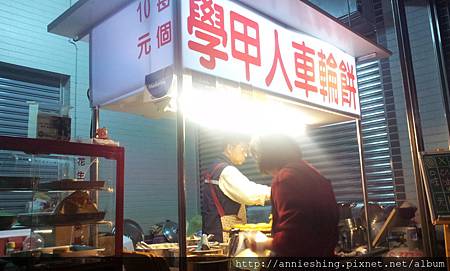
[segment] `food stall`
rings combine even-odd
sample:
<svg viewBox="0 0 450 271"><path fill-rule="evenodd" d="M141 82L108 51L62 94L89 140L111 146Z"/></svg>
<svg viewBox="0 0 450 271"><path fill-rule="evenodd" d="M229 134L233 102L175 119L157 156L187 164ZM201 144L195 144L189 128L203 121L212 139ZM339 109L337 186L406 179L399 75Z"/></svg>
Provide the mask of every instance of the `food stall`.
<svg viewBox="0 0 450 271"><path fill-rule="evenodd" d="M175 119L177 124L177 155L179 214L179 257L186 257L185 130L185 120L212 128L227 127L240 132L255 133L273 131L297 133L306 128L347 121L355 121L357 126L364 202L368 206L361 131L359 94L356 73L356 63L388 57L390 52L351 30L307 1L243 0L239 1L221 0L208 1L200 0L181 1L157 0L117 0L113 1L85 0L77 3L48 25L48 31L77 40L90 40L90 88L93 107L137 114L150 118L166 117ZM367 248L371 251L371 241Z"/></svg>

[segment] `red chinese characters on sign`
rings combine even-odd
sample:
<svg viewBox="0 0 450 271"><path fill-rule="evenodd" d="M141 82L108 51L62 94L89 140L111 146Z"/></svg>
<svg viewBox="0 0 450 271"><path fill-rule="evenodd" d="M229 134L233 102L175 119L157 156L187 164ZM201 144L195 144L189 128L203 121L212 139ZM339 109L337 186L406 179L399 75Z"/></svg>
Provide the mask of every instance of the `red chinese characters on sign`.
<svg viewBox="0 0 450 271"><path fill-rule="evenodd" d="M202 54L200 58L200 64L207 69L214 69L216 65L216 59L228 60L228 56L226 52L224 52L227 42L227 34L224 28L224 14L222 6L214 4L212 0L190 0L190 13L188 17L188 31L191 36L194 32L197 38L203 41L202 43L190 40L188 43L189 48Z"/></svg>
<svg viewBox="0 0 450 271"><path fill-rule="evenodd" d="M150 41L151 43L150 33L146 33L138 38L138 45L137 45L140 49L139 55L138 58L139 59L141 58L143 53L146 55L147 55L151 52L151 48Z"/></svg>
<svg viewBox="0 0 450 271"><path fill-rule="evenodd" d="M304 41L300 44L292 41L292 47L297 50L294 54L295 62L295 72L298 80L294 81L295 86L306 91L306 97L309 97L309 92L317 92L317 88L315 85L315 75L314 66L315 68L313 56L315 55L315 51L311 48L306 46Z"/></svg>
<svg viewBox="0 0 450 271"><path fill-rule="evenodd" d="M323 52L322 48L317 54L319 58L319 94L323 97L323 101L325 101L328 96L327 79L327 73L326 56Z"/></svg>
<svg viewBox="0 0 450 271"><path fill-rule="evenodd" d="M139 51L138 60L139 58L140 60L144 53L144 55L148 55L151 51L151 43L150 45L151 40L150 33L145 33L139 37L138 36L137 46ZM139 17L139 21L141 24L142 22L150 17L150 0L142 0L144 1L139 1L138 4L136 11Z"/></svg>
<svg viewBox="0 0 450 271"><path fill-rule="evenodd" d="M277 30L274 30L275 48L274 56L272 66L270 71L265 80L266 86L270 86L270 85L273 80L277 66L279 65L286 83L290 91L292 92L292 87L283 62L280 51L278 38L278 34Z"/></svg>
<svg viewBox="0 0 450 271"><path fill-rule="evenodd" d="M170 0L158 0L157 3L158 12L160 12L164 10L165 9L170 6Z"/></svg>
<svg viewBox="0 0 450 271"><path fill-rule="evenodd" d="M139 51L137 59L140 59L150 54L152 49L151 43L152 39L152 36L156 36L157 42L157 48L160 48L165 45L169 44L172 40L172 26L171 21L167 21L167 22L157 26L157 33L152 33L148 32L142 33L137 39L137 46ZM170 6L170 0L159 0L155 1L151 0L140 0L138 2L136 10L139 22L146 31L148 31L149 26L154 23L155 19L159 23L158 18L158 14ZM159 13L151 14L151 8L157 9Z"/></svg>
<svg viewBox="0 0 450 271"><path fill-rule="evenodd" d="M318 58L319 68L319 94L321 95L324 102L333 103L337 105L339 104L339 98L338 79L336 70L337 68L337 64L334 57L332 53L330 53L327 58L322 49L317 53Z"/></svg>
<svg viewBox="0 0 450 271"><path fill-rule="evenodd" d="M187 13L187 26L188 38L187 43L183 43L190 54L185 62L187 67L211 74L240 82L248 82L256 87L263 88L281 94L287 94L288 88L290 97L353 113L358 107L357 84L356 80L354 58L331 45L303 34L294 32L272 23L239 7L222 0L189 0L184 7ZM264 82L258 76L262 71L266 74ZM230 45L226 44L229 38Z"/></svg>
<svg viewBox="0 0 450 271"><path fill-rule="evenodd" d="M353 65L350 65L343 62L345 61L341 61L339 68L341 72L341 80L342 102L342 106L345 106L352 107L353 104L353 109L356 109L356 95L355 80L354 69Z"/></svg>
<svg viewBox="0 0 450 271"><path fill-rule="evenodd" d="M169 21L160 26L158 26L157 34L158 44L158 48L159 48L171 42L172 38L172 34L171 21Z"/></svg>
<svg viewBox="0 0 450 271"><path fill-rule="evenodd" d="M337 64L334 57L332 53L330 53L327 59L327 76L328 96L328 102L331 103L338 105L339 94L338 89L337 76L336 67L337 69Z"/></svg>
<svg viewBox="0 0 450 271"><path fill-rule="evenodd" d="M151 5L150 4L150 0L143 0L143 4L140 0L136 10L139 16L139 22L142 23L143 21L144 20L149 18L150 16Z"/></svg>
<svg viewBox="0 0 450 271"><path fill-rule="evenodd" d="M259 26L256 22L245 17L235 12L231 11L230 14L231 36L231 42L232 56L236 59L243 61L246 65L246 80L249 81L250 79L250 64L261 66L260 46L259 41Z"/></svg>

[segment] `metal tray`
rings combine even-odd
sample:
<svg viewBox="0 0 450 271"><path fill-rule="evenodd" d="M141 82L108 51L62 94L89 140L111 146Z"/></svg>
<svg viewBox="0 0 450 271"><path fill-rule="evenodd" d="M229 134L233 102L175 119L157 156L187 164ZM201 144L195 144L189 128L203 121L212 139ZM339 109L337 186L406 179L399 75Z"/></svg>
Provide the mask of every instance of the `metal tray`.
<svg viewBox="0 0 450 271"><path fill-rule="evenodd" d="M49 190L83 190L100 189L104 187L105 183L105 181L93 181L95 182L87 181L80 181L73 179L63 179L63 180L48 182L50 183L43 183L39 184L39 189L40 191Z"/></svg>
<svg viewBox="0 0 450 271"><path fill-rule="evenodd" d="M17 219L20 224L24 226L61 226L77 225L95 223L103 220L105 216L106 212L97 212L95 213L89 213L69 214L61 215L63 214L45 213L34 213L18 214Z"/></svg>
<svg viewBox="0 0 450 271"><path fill-rule="evenodd" d="M35 189L37 186L39 182L40 178L36 177L26 177L4 176L0 176L0 190L28 190Z"/></svg>
<svg viewBox="0 0 450 271"><path fill-rule="evenodd" d="M21 191L53 191L51 190L60 191L87 190L97 190L102 189L105 185L105 181L97 181L93 182L89 181L81 181L74 179L65 179L44 183L39 182L40 179L36 177L0 177L0 191L10 191L14 190Z"/></svg>

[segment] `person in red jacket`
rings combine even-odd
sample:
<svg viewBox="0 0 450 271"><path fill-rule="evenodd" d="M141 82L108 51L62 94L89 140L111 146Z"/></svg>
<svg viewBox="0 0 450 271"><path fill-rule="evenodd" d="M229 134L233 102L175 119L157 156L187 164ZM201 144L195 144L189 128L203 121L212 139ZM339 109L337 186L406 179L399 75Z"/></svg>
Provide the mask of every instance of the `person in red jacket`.
<svg viewBox="0 0 450 271"><path fill-rule="evenodd" d="M248 240L252 249L257 250L269 249L276 257L322 257L333 256L338 237L338 222L339 218L337 204L330 181L323 176L315 169L302 159L301 149L293 139L284 135L265 135L251 140L251 151L258 164L260 171L273 176L271 190L272 212L272 237L260 243L253 240Z"/></svg>

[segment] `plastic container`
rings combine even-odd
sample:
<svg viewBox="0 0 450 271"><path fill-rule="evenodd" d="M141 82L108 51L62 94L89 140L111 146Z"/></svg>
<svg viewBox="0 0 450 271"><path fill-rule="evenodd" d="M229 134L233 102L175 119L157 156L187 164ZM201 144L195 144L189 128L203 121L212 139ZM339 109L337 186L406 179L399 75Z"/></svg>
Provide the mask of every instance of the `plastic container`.
<svg viewBox="0 0 450 271"><path fill-rule="evenodd" d="M11 241L6 244L5 253L6 256L11 256L11 255L15 250L16 246L15 242L14 242Z"/></svg>
<svg viewBox="0 0 450 271"><path fill-rule="evenodd" d="M33 250L35 249L44 247L44 238L40 235L36 233L33 232L33 233L25 238L23 242L23 251Z"/></svg>

